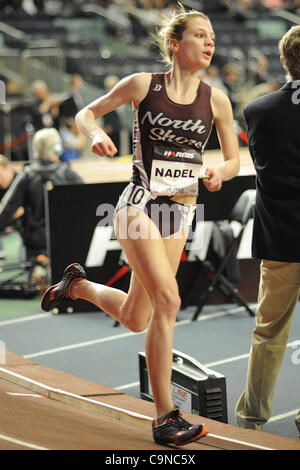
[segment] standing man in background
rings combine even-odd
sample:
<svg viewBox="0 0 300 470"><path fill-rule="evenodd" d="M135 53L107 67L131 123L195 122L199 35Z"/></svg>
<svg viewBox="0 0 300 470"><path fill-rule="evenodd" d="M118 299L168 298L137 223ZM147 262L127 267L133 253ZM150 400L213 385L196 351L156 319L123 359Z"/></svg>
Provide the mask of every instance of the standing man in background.
<svg viewBox="0 0 300 470"><path fill-rule="evenodd" d="M35 132L46 127L54 127L58 129L59 125L59 109L60 101L58 97L49 92L48 85L44 81L40 80L35 80L32 85L32 93L33 95L31 100L29 103L29 107L31 115L32 123Z"/></svg>
<svg viewBox="0 0 300 470"><path fill-rule="evenodd" d="M78 74L74 74L71 78L70 85L70 91L67 97L60 103L59 112L59 118L62 119L74 118L78 111L83 108L84 104L83 95L82 97L81 89L83 85L83 80L82 76Z"/></svg>
<svg viewBox="0 0 300 470"><path fill-rule="evenodd" d="M120 138L121 124L119 115L117 110L113 110L108 113L102 117L103 121L103 129L108 136L109 136L118 150L120 147ZM112 75L110 75L105 78L104 83L106 91L110 92L119 81L119 77Z"/></svg>
<svg viewBox="0 0 300 470"><path fill-rule="evenodd" d="M256 327L253 331L246 386L237 404L236 411L237 424L244 428L259 429L270 419L275 384L285 352L294 311L299 297L300 287L300 143L299 123L300 117L300 26L294 26L284 35L279 44L282 65L288 74L288 81L281 89L257 99L246 106L245 113L250 151L257 174L257 191L254 218L252 250L253 257L261 259L261 275L256 316ZM300 434L300 409L295 420Z"/></svg>

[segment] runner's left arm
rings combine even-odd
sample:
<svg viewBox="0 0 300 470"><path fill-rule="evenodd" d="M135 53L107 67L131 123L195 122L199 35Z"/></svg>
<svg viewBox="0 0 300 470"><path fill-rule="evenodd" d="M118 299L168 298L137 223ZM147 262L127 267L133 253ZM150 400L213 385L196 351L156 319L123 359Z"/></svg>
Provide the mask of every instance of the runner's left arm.
<svg viewBox="0 0 300 470"><path fill-rule="evenodd" d="M229 98L220 90L212 88L212 96L211 100L214 119L219 140L224 160L222 164L215 168L206 168L206 174L209 178L203 180L203 183L209 191L217 191L221 189L222 183L224 181L230 180L238 174L240 169L239 150L238 142L233 125L233 116L232 107Z"/></svg>

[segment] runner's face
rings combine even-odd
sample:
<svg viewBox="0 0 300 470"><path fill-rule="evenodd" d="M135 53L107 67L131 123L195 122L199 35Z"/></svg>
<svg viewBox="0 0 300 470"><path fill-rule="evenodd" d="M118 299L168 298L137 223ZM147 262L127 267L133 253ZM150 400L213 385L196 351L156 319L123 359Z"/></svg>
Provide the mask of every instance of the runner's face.
<svg viewBox="0 0 300 470"><path fill-rule="evenodd" d="M178 46L177 51L177 57L180 63L183 67L198 70L208 67L210 64L214 50L214 40L215 36L210 22L200 17L189 19L187 26L182 35L182 39L177 42Z"/></svg>

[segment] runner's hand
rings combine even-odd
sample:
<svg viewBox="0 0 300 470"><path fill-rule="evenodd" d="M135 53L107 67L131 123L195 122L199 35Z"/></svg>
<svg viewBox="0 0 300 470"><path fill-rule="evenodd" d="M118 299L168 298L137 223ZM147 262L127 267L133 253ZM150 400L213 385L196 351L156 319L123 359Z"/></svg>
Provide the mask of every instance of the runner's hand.
<svg viewBox="0 0 300 470"><path fill-rule="evenodd" d="M106 156L113 157L118 151L114 144L108 135L105 134L101 135L98 134L93 138L92 143L92 147L91 145L92 152L100 156Z"/></svg>
<svg viewBox="0 0 300 470"><path fill-rule="evenodd" d="M222 180L219 173L217 168L213 169L207 168L205 172L205 175L209 177L203 179L203 183L208 191L213 192L221 191L220 190L222 187Z"/></svg>

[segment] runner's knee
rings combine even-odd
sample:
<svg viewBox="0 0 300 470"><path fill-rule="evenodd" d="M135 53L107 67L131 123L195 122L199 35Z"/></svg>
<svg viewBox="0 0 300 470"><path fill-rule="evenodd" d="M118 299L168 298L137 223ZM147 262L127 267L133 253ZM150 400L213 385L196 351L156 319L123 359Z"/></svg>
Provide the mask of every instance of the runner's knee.
<svg viewBox="0 0 300 470"><path fill-rule="evenodd" d="M123 325L131 331L135 333L138 333L144 331L148 327L150 320L151 316L151 312L148 313L144 311L142 316L138 315L142 312L130 311L127 310L123 312L121 319Z"/></svg>
<svg viewBox="0 0 300 470"><path fill-rule="evenodd" d="M128 308L123 311L121 319L123 325L132 331L137 333L145 330L149 325L152 315L152 311L156 311L158 314L167 316L171 321L175 321L179 309L181 304L181 300L179 295L177 283L173 285L162 286L155 288L151 294L152 308L149 312L144 311L142 312L138 312L134 309Z"/></svg>
<svg viewBox="0 0 300 470"><path fill-rule="evenodd" d="M154 310L168 316L171 320L175 320L177 314L181 304L181 300L179 294L177 284L175 285L160 286L153 294L153 302Z"/></svg>

